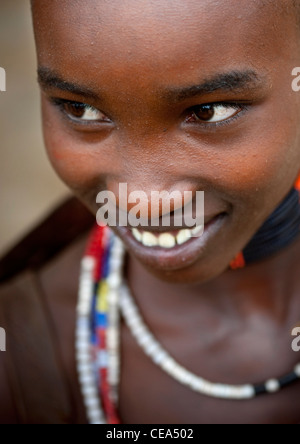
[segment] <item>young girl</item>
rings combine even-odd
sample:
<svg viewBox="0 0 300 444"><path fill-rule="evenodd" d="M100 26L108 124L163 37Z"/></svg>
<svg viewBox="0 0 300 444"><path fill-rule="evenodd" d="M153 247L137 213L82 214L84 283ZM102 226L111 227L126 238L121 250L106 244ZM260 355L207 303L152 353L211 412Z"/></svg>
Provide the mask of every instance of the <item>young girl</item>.
<svg viewBox="0 0 300 444"><path fill-rule="evenodd" d="M2 308L1 327L5 327L12 349L1 355L0 368L2 422L165 424L300 423L300 356L292 350L292 332L300 317L299 239L300 211L297 183L300 167L300 94L293 91L291 71L300 64L299 1L213 0L134 0L112 1L34 0L32 4L38 59L38 75L41 88L44 135L48 155L58 174L95 216L99 208L95 198L103 190L114 192L118 208L129 210L133 204L118 196L119 184L126 183L129 193L140 189L150 198L140 204L140 216L151 219L151 191L205 191L204 234L200 237L174 227L172 216L180 203L173 202L170 227L96 227L90 236L79 237L51 261L5 285L0 298ZM69 211L48 234L51 243L80 216Z"/></svg>

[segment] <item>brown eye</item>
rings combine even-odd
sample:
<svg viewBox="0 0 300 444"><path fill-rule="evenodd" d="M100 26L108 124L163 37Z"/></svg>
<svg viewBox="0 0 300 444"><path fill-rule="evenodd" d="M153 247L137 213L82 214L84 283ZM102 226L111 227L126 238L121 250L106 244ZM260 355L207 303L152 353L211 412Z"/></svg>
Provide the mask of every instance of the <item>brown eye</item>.
<svg viewBox="0 0 300 444"><path fill-rule="evenodd" d="M85 105L80 103L65 103L64 105L64 109L66 113L76 118L80 118L79 119L83 117L86 110L85 107Z"/></svg>
<svg viewBox="0 0 300 444"><path fill-rule="evenodd" d="M83 103L75 102L64 102L59 104L65 113L70 119L75 120L82 122L94 121L103 122L110 122L110 119L104 115L101 111L89 105Z"/></svg>
<svg viewBox="0 0 300 444"><path fill-rule="evenodd" d="M206 121L206 122L212 120L215 114L215 109L213 105L202 105L194 112L196 116L199 120Z"/></svg>
<svg viewBox="0 0 300 444"><path fill-rule="evenodd" d="M188 123L196 122L200 122L215 123L224 121L228 120L237 114L243 109L242 105L223 103L225 104L214 104L202 105L194 108L192 113L186 118Z"/></svg>

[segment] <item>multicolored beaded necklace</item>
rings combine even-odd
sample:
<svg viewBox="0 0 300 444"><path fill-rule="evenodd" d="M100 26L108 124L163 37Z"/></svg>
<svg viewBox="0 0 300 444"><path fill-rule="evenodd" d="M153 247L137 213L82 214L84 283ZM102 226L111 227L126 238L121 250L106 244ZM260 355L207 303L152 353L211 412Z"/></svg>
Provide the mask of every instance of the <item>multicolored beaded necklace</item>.
<svg viewBox="0 0 300 444"><path fill-rule="evenodd" d="M300 365L297 365L291 373L279 379L272 379L263 384L235 387L210 383L190 373L174 361L153 337L143 322L128 289L123 283L122 269L125 251L122 243L109 228L97 226L93 231L82 264L77 312L76 349L79 379L89 422L93 424L121 424L117 411L119 374L119 340L120 330L119 326L121 313L136 340L152 360L171 376L195 391L211 396L229 399L246 399L266 393L273 393L300 379ZM264 258L287 246L300 234L300 206L299 201L300 179L292 191L266 222L245 249L231 264L232 269L242 268L248 263Z"/></svg>

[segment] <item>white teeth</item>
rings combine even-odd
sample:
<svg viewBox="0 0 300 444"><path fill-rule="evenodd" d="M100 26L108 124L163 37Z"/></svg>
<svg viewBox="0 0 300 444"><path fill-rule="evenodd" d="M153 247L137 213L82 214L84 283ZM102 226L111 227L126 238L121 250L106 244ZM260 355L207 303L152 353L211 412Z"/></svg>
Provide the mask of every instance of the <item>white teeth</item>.
<svg viewBox="0 0 300 444"><path fill-rule="evenodd" d="M187 229L184 229L179 232L176 239L178 245L181 245L187 242L192 237L192 233L191 230Z"/></svg>
<svg viewBox="0 0 300 444"><path fill-rule="evenodd" d="M199 234L204 231L204 226L200 225L193 229L184 229L178 232L176 237L169 233L161 233L158 237L151 233L146 231L142 232L135 228L132 229L132 233L135 239L142 244L147 247L154 247L158 246L162 248L169 249L173 248L177 245L181 245L185 243L190 240L193 236L197 236Z"/></svg>
<svg viewBox="0 0 300 444"><path fill-rule="evenodd" d="M137 241L142 242L142 234L137 230L139 229L133 228L132 231L133 236L134 236Z"/></svg>
<svg viewBox="0 0 300 444"><path fill-rule="evenodd" d="M192 235L195 236L201 233L202 231L203 233L204 226L202 225L200 225L196 227L192 230Z"/></svg>
<svg viewBox="0 0 300 444"><path fill-rule="evenodd" d="M151 233L149 232L144 232L142 236L142 242L144 246L151 247L158 246L158 238Z"/></svg>
<svg viewBox="0 0 300 444"><path fill-rule="evenodd" d="M159 246L163 248L171 248L175 247L176 243L176 240L174 236L168 233L164 233L159 236L158 239Z"/></svg>

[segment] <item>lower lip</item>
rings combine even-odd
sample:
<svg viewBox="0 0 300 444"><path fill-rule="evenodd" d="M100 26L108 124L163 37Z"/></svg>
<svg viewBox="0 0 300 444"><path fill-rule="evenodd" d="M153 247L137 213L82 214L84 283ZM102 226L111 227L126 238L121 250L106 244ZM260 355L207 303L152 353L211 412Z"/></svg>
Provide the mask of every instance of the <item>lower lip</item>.
<svg viewBox="0 0 300 444"><path fill-rule="evenodd" d="M197 259L203 255L207 246L222 228L227 218L225 214L221 214L205 225L204 233L199 237L194 237L182 245L177 245L173 248L169 249L158 247L146 247L135 239L130 229L126 227L117 227L118 232L128 249L132 251L136 257L144 263L152 268L167 271L175 271L192 265Z"/></svg>

